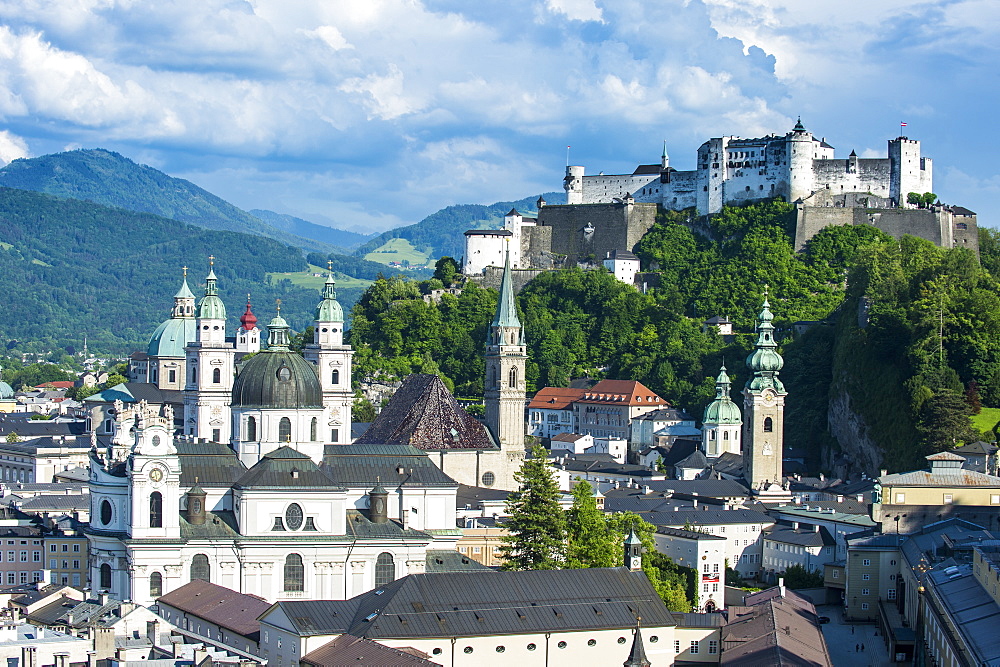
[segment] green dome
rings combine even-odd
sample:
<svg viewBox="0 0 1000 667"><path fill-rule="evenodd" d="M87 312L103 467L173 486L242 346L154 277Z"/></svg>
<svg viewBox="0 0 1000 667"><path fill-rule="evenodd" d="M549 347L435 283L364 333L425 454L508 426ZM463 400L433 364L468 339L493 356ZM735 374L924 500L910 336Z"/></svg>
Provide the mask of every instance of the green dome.
<svg viewBox="0 0 1000 667"><path fill-rule="evenodd" d="M226 319L226 310L222 301L218 296L212 295L208 295L204 297L199 305L196 317L202 319Z"/></svg>
<svg viewBox="0 0 1000 667"><path fill-rule="evenodd" d="M173 318L165 321L158 326L152 335L147 346L147 354L152 357L185 357L185 346L196 339L196 323L194 319L186 318Z"/></svg>
<svg viewBox="0 0 1000 667"><path fill-rule="evenodd" d="M704 415L703 423L708 424L742 424L741 413L738 406L728 397L713 400L706 408Z"/></svg>
<svg viewBox="0 0 1000 667"><path fill-rule="evenodd" d="M315 320L321 322L343 322L344 319L342 307L336 299L336 294L332 271L328 276L324 287L323 296L323 300L318 304L315 315Z"/></svg>
<svg viewBox="0 0 1000 667"><path fill-rule="evenodd" d="M236 378L232 392L232 407L251 407L277 409L322 408L322 392L315 367L299 355L284 349L271 349L259 353L250 359Z"/></svg>
<svg viewBox="0 0 1000 667"><path fill-rule="evenodd" d="M13 398L15 393L12 387L7 383L1 380L0 381L0 400L4 400Z"/></svg>
<svg viewBox="0 0 1000 667"><path fill-rule="evenodd" d="M765 347L757 347L747 358L747 364L750 369L754 371L759 371L778 372L783 366L783 359L774 349Z"/></svg>

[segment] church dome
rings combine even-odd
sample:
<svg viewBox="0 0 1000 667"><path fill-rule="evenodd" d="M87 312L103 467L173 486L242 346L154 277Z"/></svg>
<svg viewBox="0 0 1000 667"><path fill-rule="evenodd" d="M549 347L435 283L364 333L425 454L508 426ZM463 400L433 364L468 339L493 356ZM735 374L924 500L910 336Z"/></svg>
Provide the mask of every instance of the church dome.
<svg viewBox="0 0 1000 667"><path fill-rule="evenodd" d="M742 424L740 408L728 397L714 399L706 408L704 415L703 423L722 424Z"/></svg>
<svg viewBox="0 0 1000 667"><path fill-rule="evenodd" d="M11 385L1 380L0 381L0 400L10 399L13 398L15 393Z"/></svg>
<svg viewBox="0 0 1000 667"><path fill-rule="evenodd" d="M776 350L769 348L765 348L757 347L747 358L746 362L749 368L756 372L778 372L783 366L783 360Z"/></svg>
<svg viewBox="0 0 1000 667"><path fill-rule="evenodd" d="M194 319L186 318L173 318L165 321L159 325L152 335L147 346L147 354L152 357L185 357L185 346L196 339L196 323Z"/></svg>
<svg viewBox="0 0 1000 667"><path fill-rule="evenodd" d="M232 392L232 407L251 407L277 409L322 408L322 393L315 367L299 355L286 349L260 351L247 362L235 380Z"/></svg>

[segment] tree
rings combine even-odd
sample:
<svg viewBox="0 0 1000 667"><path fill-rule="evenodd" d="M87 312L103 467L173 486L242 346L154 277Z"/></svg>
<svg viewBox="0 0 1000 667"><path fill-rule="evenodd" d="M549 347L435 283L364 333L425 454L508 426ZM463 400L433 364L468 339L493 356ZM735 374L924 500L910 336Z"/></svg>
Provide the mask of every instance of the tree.
<svg viewBox="0 0 1000 667"><path fill-rule="evenodd" d="M962 442L971 442L978 438L969 419L971 409L961 394L950 389L941 389L924 402L918 423L918 431L922 436L927 453L934 453L948 450L957 446Z"/></svg>
<svg viewBox="0 0 1000 667"><path fill-rule="evenodd" d="M6 443L16 443L21 441L20 436L16 432L12 431L12 432L8 433L6 437Z"/></svg>
<svg viewBox="0 0 1000 667"><path fill-rule="evenodd" d="M114 387L120 384L123 384L128 382L127 378L122 375L118 373L111 373L108 377L107 381L102 385L106 388Z"/></svg>
<svg viewBox="0 0 1000 667"><path fill-rule="evenodd" d="M446 256L442 256L435 264L435 269L433 277L441 281L445 287L450 287L455 281L456 277L460 272L460 268L457 262L452 257Z"/></svg>
<svg viewBox="0 0 1000 667"><path fill-rule="evenodd" d="M597 506L592 487L587 481L577 478L577 484L572 488L573 504L567 514L567 568L613 567L622 562L624 557L623 544L618 534L610 530L604 514Z"/></svg>
<svg viewBox="0 0 1000 667"><path fill-rule="evenodd" d="M929 208L937 202L937 195L932 192L925 192L921 197L922 204L925 208Z"/></svg>
<svg viewBox="0 0 1000 667"><path fill-rule="evenodd" d="M803 565L795 564L787 568L783 574L785 587L792 589L821 588L824 584L823 575L819 573L808 570Z"/></svg>
<svg viewBox="0 0 1000 667"><path fill-rule="evenodd" d="M922 197L919 193L915 192L908 192L906 202L911 205L922 206Z"/></svg>
<svg viewBox="0 0 1000 667"><path fill-rule="evenodd" d="M974 380L972 380L967 384L966 397L966 401L970 408L973 415L980 414L982 407L979 391L978 383Z"/></svg>
<svg viewBox="0 0 1000 667"><path fill-rule="evenodd" d="M352 404L352 421L362 423L370 423L375 421L377 414L374 406L370 400L363 396L359 390L355 394L355 399Z"/></svg>
<svg viewBox="0 0 1000 667"><path fill-rule="evenodd" d="M536 445L532 450L530 458L525 459L515 478L521 489L510 494L506 505L510 518L505 525L507 531L500 549L505 560L503 570L526 570L559 569L566 564L566 520L558 501L560 493L547 459L545 448Z"/></svg>

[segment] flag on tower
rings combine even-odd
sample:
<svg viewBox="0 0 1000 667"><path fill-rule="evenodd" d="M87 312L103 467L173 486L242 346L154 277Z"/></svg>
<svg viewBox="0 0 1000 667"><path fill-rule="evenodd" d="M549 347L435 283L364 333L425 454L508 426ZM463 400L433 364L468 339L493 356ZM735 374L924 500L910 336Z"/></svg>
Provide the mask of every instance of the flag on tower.
<svg viewBox="0 0 1000 667"><path fill-rule="evenodd" d="M901 122L900 125L902 127L906 127L907 125L907 123L905 122Z"/></svg>

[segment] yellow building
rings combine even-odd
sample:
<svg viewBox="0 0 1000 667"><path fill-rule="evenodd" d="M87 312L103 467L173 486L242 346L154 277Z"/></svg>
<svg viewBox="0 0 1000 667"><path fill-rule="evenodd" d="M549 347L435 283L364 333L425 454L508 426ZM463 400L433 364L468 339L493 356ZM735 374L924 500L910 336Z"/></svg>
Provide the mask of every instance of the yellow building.
<svg viewBox="0 0 1000 667"><path fill-rule="evenodd" d="M950 518L960 518L980 525L989 530L1000 529L1000 490L1000 477L994 476L963 468L966 458L948 451L926 456L931 469L895 474L883 474L879 479L873 496L872 517L886 533L908 533L934 522Z"/></svg>
<svg viewBox="0 0 1000 667"><path fill-rule="evenodd" d="M488 567L499 567L505 562L500 550L503 536L507 535L507 530L497 524L494 518L481 517L477 518L467 519L462 538L456 543L456 549L462 554Z"/></svg>
<svg viewBox="0 0 1000 667"><path fill-rule="evenodd" d="M77 534L73 531L65 531L58 530L44 538L44 553L43 557L45 568L50 571L50 582L54 584L62 584L77 587L86 587L88 583L88 541L85 536Z"/></svg>

